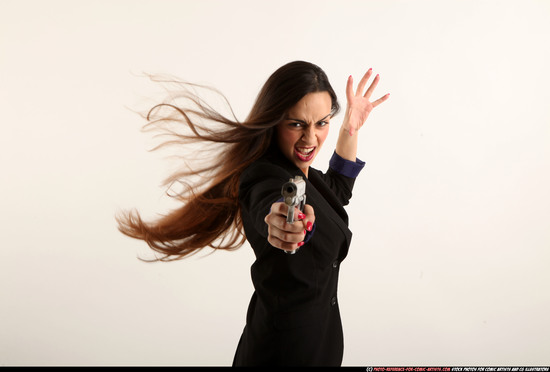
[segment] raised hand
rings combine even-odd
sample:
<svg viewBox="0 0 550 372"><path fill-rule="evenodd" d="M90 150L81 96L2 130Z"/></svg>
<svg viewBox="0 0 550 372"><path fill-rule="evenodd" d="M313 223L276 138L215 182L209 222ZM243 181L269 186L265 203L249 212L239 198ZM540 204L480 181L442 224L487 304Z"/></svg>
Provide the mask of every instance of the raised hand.
<svg viewBox="0 0 550 372"><path fill-rule="evenodd" d="M372 68L368 70L360 81L356 91L353 91L353 77L350 75L347 82L346 92L347 102L347 107L345 117L343 123L343 127L351 136L362 127L372 110L377 106L389 98L389 94L385 95L373 102L370 101L371 96L381 77L377 74L373 81L364 94L363 92L368 81L372 74Z"/></svg>

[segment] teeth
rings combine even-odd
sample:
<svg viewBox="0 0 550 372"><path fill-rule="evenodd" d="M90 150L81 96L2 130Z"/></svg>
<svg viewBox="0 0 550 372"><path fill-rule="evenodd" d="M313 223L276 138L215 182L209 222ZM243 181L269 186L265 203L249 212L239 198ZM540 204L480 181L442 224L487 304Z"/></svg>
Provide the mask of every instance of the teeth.
<svg viewBox="0 0 550 372"><path fill-rule="evenodd" d="M302 154L307 155L311 153L314 149L315 148L308 148L310 149L304 148L297 148L298 152L300 152Z"/></svg>

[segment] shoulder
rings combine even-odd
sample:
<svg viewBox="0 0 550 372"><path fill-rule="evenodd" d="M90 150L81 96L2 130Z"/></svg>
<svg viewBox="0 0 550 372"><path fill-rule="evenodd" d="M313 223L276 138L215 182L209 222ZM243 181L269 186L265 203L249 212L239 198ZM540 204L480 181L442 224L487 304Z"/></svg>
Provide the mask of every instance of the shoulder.
<svg viewBox="0 0 550 372"><path fill-rule="evenodd" d="M241 184L252 181L271 179L287 180L292 177L296 176L300 172L297 167L285 158L282 154L275 152L268 152L245 168L240 177L240 182Z"/></svg>
<svg viewBox="0 0 550 372"><path fill-rule="evenodd" d="M289 172L285 168L277 164L262 159L254 162L245 169L242 173L239 179L241 187L251 182L255 182L272 178L279 179L287 179Z"/></svg>

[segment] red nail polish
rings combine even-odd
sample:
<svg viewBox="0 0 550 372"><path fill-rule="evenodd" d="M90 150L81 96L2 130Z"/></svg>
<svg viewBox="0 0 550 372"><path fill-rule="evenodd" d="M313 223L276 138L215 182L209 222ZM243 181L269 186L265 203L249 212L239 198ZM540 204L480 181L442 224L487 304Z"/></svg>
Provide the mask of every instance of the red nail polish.
<svg viewBox="0 0 550 372"><path fill-rule="evenodd" d="M302 232L305 234L308 232L305 230Z"/></svg>
<svg viewBox="0 0 550 372"><path fill-rule="evenodd" d="M304 219L306 217L305 214L301 213L299 213L298 216L299 219Z"/></svg>
<svg viewBox="0 0 550 372"><path fill-rule="evenodd" d="M308 230L306 231L310 231L312 230L312 226L313 226L312 222L308 222L307 225L306 229Z"/></svg>
<svg viewBox="0 0 550 372"><path fill-rule="evenodd" d="M300 242L296 245L298 245L298 247L300 247L304 245L306 243L302 242Z"/></svg>

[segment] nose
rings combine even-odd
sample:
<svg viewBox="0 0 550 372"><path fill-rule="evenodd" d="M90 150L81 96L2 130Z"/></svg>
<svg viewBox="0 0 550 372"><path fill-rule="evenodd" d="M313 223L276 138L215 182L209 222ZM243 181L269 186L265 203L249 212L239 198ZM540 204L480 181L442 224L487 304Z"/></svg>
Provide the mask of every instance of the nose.
<svg viewBox="0 0 550 372"><path fill-rule="evenodd" d="M315 128L313 125L309 125L304 128L302 136L302 140L307 144L312 144L314 143L315 133Z"/></svg>

